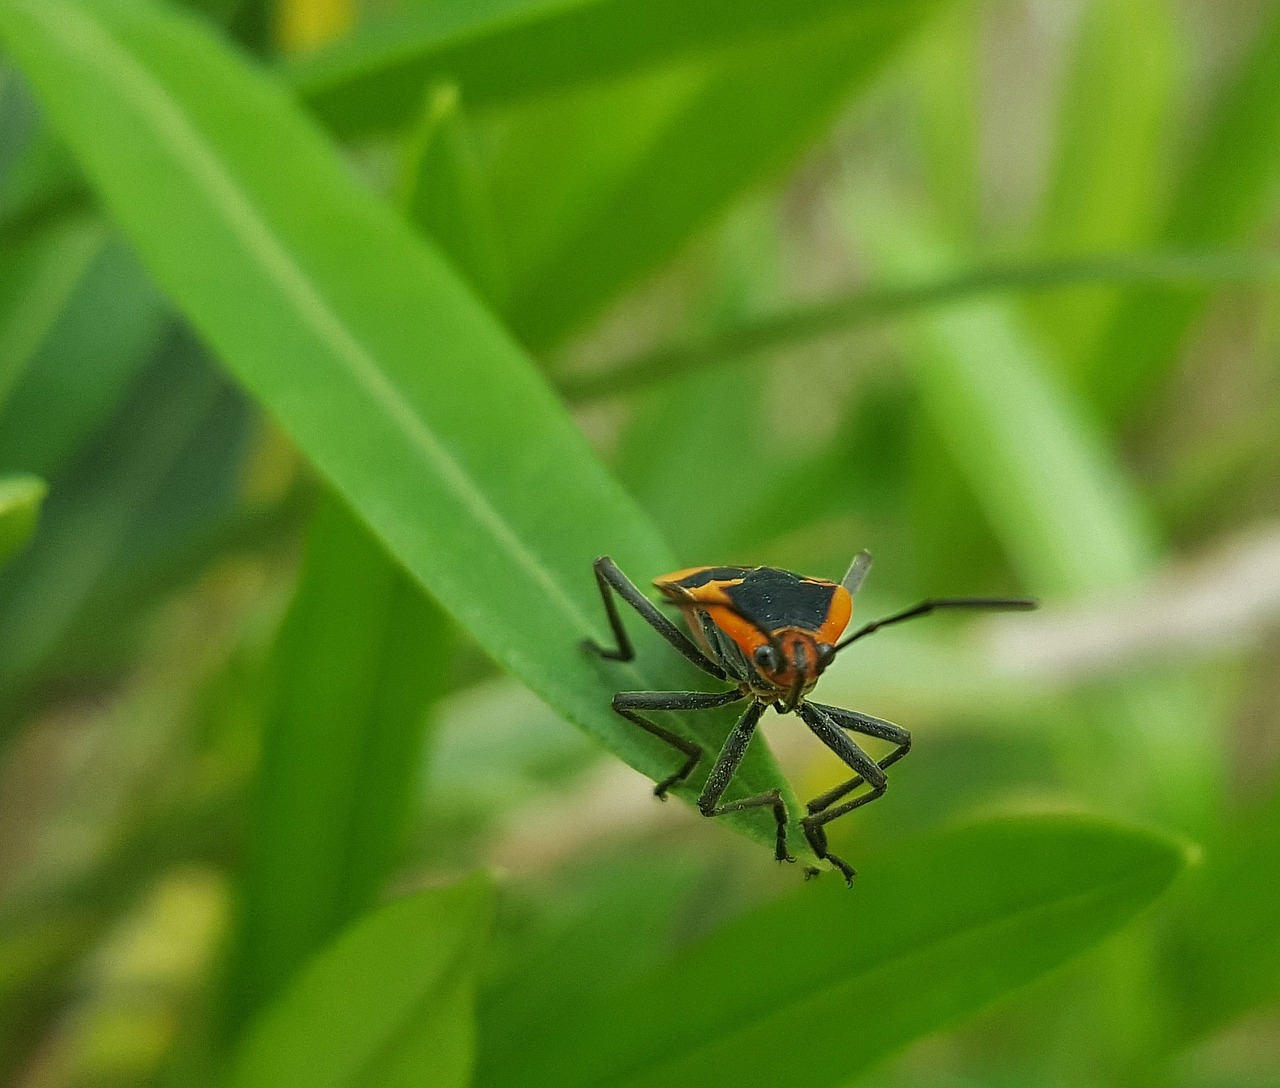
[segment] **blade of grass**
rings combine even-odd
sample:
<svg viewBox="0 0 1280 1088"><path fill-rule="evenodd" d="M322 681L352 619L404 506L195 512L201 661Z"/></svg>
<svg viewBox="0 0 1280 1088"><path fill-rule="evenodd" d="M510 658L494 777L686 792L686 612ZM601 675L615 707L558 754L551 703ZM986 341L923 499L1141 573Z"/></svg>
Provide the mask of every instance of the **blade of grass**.
<svg viewBox="0 0 1280 1088"><path fill-rule="evenodd" d="M921 348L914 362L914 377L923 391L925 404L1000 531L1017 568L1038 593L1057 595L1101 590L1132 582L1152 567L1157 550L1153 529L1097 426L1051 375L1051 366L999 303L978 301L942 307L919 314L914 328L921 332ZM875 212L860 204L849 221L877 224L864 232L874 264L889 276L930 280L939 268L954 266L954 258L924 227L882 207Z"/></svg>
<svg viewBox="0 0 1280 1088"><path fill-rule="evenodd" d="M53 477L115 410L157 346L168 308L127 246L118 238L91 227L96 240L84 264L72 262L75 281L40 304L55 309L29 339L23 371L11 384L7 397L0 397L0 471L21 470ZM36 303L28 298L23 307L29 313Z"/></svg>
<svg viewBox="0 0 1280 1088"><path fill-rule="evenodd" d="M272 706L265 727L255 815L243 877L231 969L227 977L223 1026L232 1037L286 983L305 959L366 908L389 872L421 767L420 743L428 708L445 691L451 644L448 621L342 501L327 495L313 517L300 583L274 654ZM480 262L479 193L468 162L456 95L443 88L428 99L423 129L409 145L405 201L408 217L430 236L443 234L458 267L475 282L488 268Z"/></svg>
<svg viewBox="0 0 1280 1088"><path fill-rule="evenodd" d="M1218 830L1213 843L1206 846L1206 860L1176 918L1173 938L1165 952L1164 967L1176 1005L1164 1046L1176 1051L1207 1037L1254 1009L1272 1007L1280 996L1280 936L1275 925L1275 872L1280 860L1280 796L1274 796L1262 805L1251 805L1228 818Z"/></svg>
<svg viewBox="0 0 1280 1088"><path fill-rule="evenodd" d="M531 261L513 262L511 294L504 312L522 340L536 350L552 346L600 312L616 295L655 269L744 190L780 171L818 136L858 87L865 86L934 8L929 2L862 9L839 24L741 51L662 90L646 134L622 152L621 166L605 184L596 179L552 236L540 243ZM507 186L499 199L504 235L520 236L520 201L539 202L541 185ZM611 109L597 118L607 132L618 122Z"/></svg>
<svg viewBox="0 0 1280 1088"><path fill-rule="evenodd" d="M336 499L323 502L313 519L299 586L272 657L272 702L265 725L255 805L241 886L236 936L227 986L225 1024L233 1034L275 996L299 966L371 903L394 862L417 779L426 708L445 687L449 644L447 623L358 521Z"/></svg>
<svg viewBox="0 0 1280 1088"><path fill-rule="evenodd" d="M29 216L35 207L74 180L74 170L64 149L52 134L19 70L5 58L0 58L0 243L10 244L18 240L11 229L13 219Z"/></svg>
<svg viewBox="0 0 1280 1088"><path fill-rule="evenodd" d="M1163 204L1171 108L1178 70L1174 15L1167 0L1094 0L1086 6L1077 31L1056 129L1057 148L1038 233L1043 250L1050 253L1116 251L1149 243L1156 210ZM1090 356L1118 300L1117 292L1088 290L1038 300L1033 312L1073 372Z"/></svg>
<svg viewBox="0 0 1280 1088"><path fill-rule="evenodd" d="M971 237L979 230L982 174L979 147L979 130L982 116L981 59L983 12L976 6L963 4L950 6L924 32L919 43L911 52L910 69L918 101L919 141L933 204L959 236Z"/></svg>
<svg viewBox="0 0 1280 1088"><path fill-rule="evenodd" d="M683 561L693 563L726 553L736 542L726 535L742 512L745 499L737 488L697 488L672 486L672 482L688 474L690 465L751 465L752 492L767 493L781 471L783 461L764 444L765 387L761 368L747 365L734 382L727 385L713 375L694 375L655 391L637 403L620 438L613 463L620 479L672 541ZM694 320L712 327L730 324L760 304L775 288L777 222L771 204L755 200L736 212L716 242L710 283ZM689 411L689 405L715 403L715 412Z"/></svg>
<svg viewBox="0 0 1280 1088"><path fill-rule="evenodd" d="M1250 50L1210 115L1203 138L1176 186L1159 234L1160 245L1177 248L1238 245L1252 242L1275 207L1275 185L1280 172L1280 112L1273 107L1280 90L1280 13L1269 12ZM1091 401L1107 419L1126 417L1177 360L1179 349L1213 296L1204 288L1165 289L1147 286L1127 292L1116 308L1084 373Z"/></svg>
<svg viewBox="0 0 1280 1088"><path fill-rule="evenodd" d="M667 966L559 1024L546 1024L540 1038L509 1041L495 1024L482 1050L476 1088L513 1084L562 1088L648 1088L659 1085L729 1083L748 1088L795 1084L824 1088L865 1069L910 1041L957 1021L1070 959L1120 928L1167 887L1185 862L1184 849L1157 834L1089 817L1043 815L998 818L938 833L863 864L855 894L828 878L728 923Z"/></svg>
<svg viewBox="0 0 1280 1088"><path fill-rule="evenodd" d="M46 239L40 239L15 252L0 253L0 353L0 405L4 402L62 313L104 242L104 228L88 219L67 224Z"/></svg>
<svg viewBox="0 0 1280 1088"><path fill-rule="evenodd" d="M155 558L155 549L180 542L191 529L205 523L228 502L228 464L233 472L243 438L243 422L227 415L227 397L235 395L224 378L212 371L198 348L176 335L140 374L110 421L81 446L62 472L50 480L50 496L31 546L0 574L0 702L7 704L59 671L58 655L82 639L68 636L85 618L96 593ZM109 641L95 645L109 656L79 663L95 673L118 664L135 632L130 625L145 615L145 601L133 598L126 609L102 618ZM7 712L0 740L8 737L22 722Z"/></svg>
<svg viewBox="0 0 1280 1088"><path fill-rule="evenodd" d="M362 920L325 949L281 999L261 1018L233 1063L228 1088L275 1088L288 1084L325 1088L391 1088L411 1084L429 1084L436 1088L466 1088L474 1049L473 1001L479 957L489 926L492 893L487 879L475 877L448 888L426 892L390 903Z"/></svg>
<svg viewBox="0 0 1280 1088"><path fill-rule="evenodd" d="M0 477L0 565L22 549L34 532L42 503L47 492L47 485L38 477L23 475Z"/></svg>
<svg viewBox="0 0 1280 1088"><path fill-rule="evenodd" d="M501 0L495 3L423 7L394 19L386 19L318 54L301 59L288 67L289 79L308 106L337 131L347 134L403 124L415 115L425 88L442 79L456 82L472 108L485 109L582 84L615 78L745 43L765 41L807 25L827 22L882 6L870 0L797 0L783 5L773 0L701 0L696 5L670 0Z"/></svg>
<svg viewBox="0 0 1280 1088"><path fill-rule="evenodd" d="M1034 592L1048 596L1097 594L1132 583L1151 570L1161 548L1149 514L1087 408L1055 377L1055 367L1000 302L969 302L924 314L917 318L911 364L925 413L967 480L1013 564ZM1222 759L1216 723L1194 675L1140 679L1091 704L1091 729L1077 731L1067 750L1078 784L1093 796L1186 828L1203 828L1221 787ZM923 276L955 259L924 224L893 213L883 194L851 198L849 223L864 232L873 264L895 275ZM1099 764L1112 768L1112 774L1098 773ZM1137 776L1123 768L1142 768Z"/></svg>
<svg viewBox="0 0 1280 1088"><path fill-rule="evenodd" d="M788 348L825 336L846 332L954 302L1000 294L1053 292L1100 284L1160 284L1194 286L1237 283L1280 284L1280 256L1258 252L1204 251L1149 251L1003 263L951 273L898 286L870 287L784 312L747 320L702 338L645 352L594 371L558 375L556 384L569 401L580 402L621 394L690 371L724 365L757 353Z"/></svg>
<svg viewBox="0 0 1280 1088"><path fill-rule="evenodd" d="M461 110L456 85L447 84L436 87L428 96L420 125L409 141L404 159L401 203L409 219L441 248L468 282L489 302L499 308L504 294L503 258L492 211L470 129Z"/></svg>
<svg viewBox="0 0 1280 1088"><path fill-rule="evenodd" d="M683 688L698 681L657 638L644 635L637 663L621 666L593 661L578 646L582 637L607 638L590 563L607 551L638 578L656 575L675 562L656 534L607 474L532 366L433 249L415 241L401 220L365 193L281 89L236 59L196 24L149 3L100 7L10 0L0 6L0 32L124 230L165 289L248 388L274 412L306 454L388 548L493 656L568 718L653 779L669 773L671 754L610 712L611 695L620 688ZM740 788L757 792L781 783L763 744L749 752ZM718 748L733 711L672 725ZM770 818L730 821L767 841Z"/></svg>

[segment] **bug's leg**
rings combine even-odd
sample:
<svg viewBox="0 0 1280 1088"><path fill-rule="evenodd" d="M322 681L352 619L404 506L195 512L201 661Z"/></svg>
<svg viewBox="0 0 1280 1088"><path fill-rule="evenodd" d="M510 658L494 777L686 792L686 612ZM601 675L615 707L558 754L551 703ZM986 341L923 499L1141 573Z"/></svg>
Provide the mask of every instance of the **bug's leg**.
<svg viewBox="0 0 1280 1088"><path fill-rule="evenodd" d="M634 658L634 649L618 612L614 597L615 593L634 608L639 615L671 645L695 666L717 679L726 679L726 672L712 661L628 579L609 556L601 556L594 564L595 575L612 632L617 643L617 649L609 650L590 639L584 640L584 647L608 660L629 661Z"/></svg>
<svg viewBox="0 0 1280 1088"><path fill-rule="evenodd" d="M775 856L778 861L794 862L795 858L788 853L786 844L787 812L780 791L776 789L746 798L721 804L720 800L741 763L750 740L767 705L757 700L748 707L728 737L699 797L698 806L704 816L713 817L732 812L768 807L772 809L777 827Z"/></svg>
<svg viewBox="0 0 1280 1088"><path fill-rule="evenodd" d="M912 741L911 734L906 730L889 722L854 711L822 704L811 704L842 728L888 741L896 745L893 751L878 761L878 765L883 771L910 752ZM852 779L808 802L807 811L811 814L822 812L834 803L855 790L866 781L860 774Z"/></svg>
<svg viewBox="0 0 1280 1088"><path fill-rule="evenodd" d="M657 784L654 790L654 795L664 800L668 790L687 779L701 760L705 750L694 743L644 717L639 711L686 711L710 709L730 704L743 698L741 691L732 690L725 692L667 692L647 691L618 693L613 700L612 707L617 713L685 755L686 761L679 770Z"/></svg>
<svg viewBox="0 0 1280 1088"><path fill-rule="evenodd" d="M858 774L855 783L865 783L871 787L869 791L845 803L830 807L842 792L830 791L838 796L827 800L828 794L815 800L814 804L827 801L819 811L812 811L801 821L807 840L817 856L829 860L843 875L847 884L851 885L856 874L850 865L829 850L825 828L826 824L880 797L887 789L887 777L883 768L846 735L837 723L815 704L805 703L800 706L798 712L814 734Z"/></svg>

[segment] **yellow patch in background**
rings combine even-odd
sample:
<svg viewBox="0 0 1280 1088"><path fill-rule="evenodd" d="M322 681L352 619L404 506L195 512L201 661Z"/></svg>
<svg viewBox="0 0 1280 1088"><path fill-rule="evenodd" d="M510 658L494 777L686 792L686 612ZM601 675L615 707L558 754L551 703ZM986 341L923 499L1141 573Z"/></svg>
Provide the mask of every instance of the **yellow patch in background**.
<svg viewBox="0 0 1280 1088"><path fill-rule="evenodd" d="M317 48L343 36L355 24L356 10L354 0L279 0L278 33L281 46L288 51L305 51Z"/></svg>

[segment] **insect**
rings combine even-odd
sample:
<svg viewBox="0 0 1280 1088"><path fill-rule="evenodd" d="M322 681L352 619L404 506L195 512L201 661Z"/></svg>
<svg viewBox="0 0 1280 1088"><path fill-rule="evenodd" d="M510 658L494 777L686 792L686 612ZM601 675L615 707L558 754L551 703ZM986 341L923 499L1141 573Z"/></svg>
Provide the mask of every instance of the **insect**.
<svg viewBox="0 0 1280 1088"><path fill-rule="evenodd" d="M726 566L689 568L658 578L654 583L667 602L680 610L692 636L687 635L635 586L607 555L598 559L593 568L617 648L608 649L589 639L583 645L607 660L631 661L635 653L613 598L621 598L683 656L709 676L734 686L722 691L629 691L616 694L611 705L615 712L682 754L683 764L654 787L659 799L693 773L707 754L701 746L649 719L647 713L702 711L744 701L748 704L721 749L697 801L700 812L707 818L757 808L771 809L776 822L776 860L795 862L787 848L788 813L779 789L728 802L722 800L769 705L779 714L797 713L811 731L854 772L854 777L808 802L801 827L816 857L829 861L851 886L856 871L828 848L826 824L884 795L888 768L910 752L912 735L897 725L863 713L810 701L807 697L840 650L884 627L945 609L1028 610L1037 602L1022 598L934 598L844 634L852 614L853 598L871 567L871 555L859 552L840 584L775 568ZM877 762L852 739L851 732L890 742L894 749Z"/></svg>

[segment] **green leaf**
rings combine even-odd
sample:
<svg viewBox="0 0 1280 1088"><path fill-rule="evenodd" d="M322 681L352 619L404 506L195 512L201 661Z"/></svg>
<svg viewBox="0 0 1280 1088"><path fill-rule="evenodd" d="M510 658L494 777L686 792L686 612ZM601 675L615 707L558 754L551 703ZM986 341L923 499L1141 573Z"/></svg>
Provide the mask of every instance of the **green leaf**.
<svg viewBox="0 0 1280 1088"><path fill-rule="evenodd" d="M520 903L524 913L507 937L509 950L503 958L500 944L485 978L477 1009L480 1039L501 1036L503 1050L519 1050L522 1038L535 1039L546 1033L549 1001L559 1010L583 1007L637 979L668 960L688 916L706 907L699 900L699 883L705 896L706 862L679 854L661 857L631 853L615 858L596 855L557 875L551 889L539 888L538 900L531 906Z"/></svg>
<svg viewBox="0 0 1280 1088"><path fill-rule="evenodd" d="M393 865L421 766L421 742L427 705L444 689L449 661L448 623L355 518L338 501L328 500L314 515L300 583L272 658L272 690L239 903L239 917L228 987L227 1024L234 1029L270 1000L304 960L370 904Z"/></svg>
<svg viewBox="0 0 1280 1088"><path fill-rule="evenodd" d="M1088 595L1134 583L1152 570L1161 547L1140 497L1081 398L1067 389L1043 351L1003 303L969 302L920 315L912 326L915 337L910 363L929 421L959 467L1013 563L1032 590L1045 595ZM1187 828L1203 828L1220 784L1221 745L1215 720L1194 675L1144 678L1091 703L1091 729L1075 729L1071 738L1077 781L1095 798ZM923 276L954 264L954 256L924 225L894 214L883 194L877 199L855 198L850 209L854 228L874 224L870 247L873 264L899 276ZM1142 776L1098 774L1100 755L1106 766L1142 768Z"/></svg>
<svg viewBox="0 0 1280 1088"><path fill-rule="evenodd" d="M1054 373L1044 354L999 301L972 301L919 313L913 326L919 336L912 362L926 410L980 499L1022 576L1037 592L1056 595L1101 590L1131 583L1151 568L1158 550L1155 535L1136 493L1111 454L1102 430ZM855 197L850 209L850 224L876 223L874 232L863 230L875 266L894 279L933 279L957 262L947 248L922 225L889 212L887 206Z"/></svg>
<svg viewBox="0 0 1280 1088"><path fill-rule="evenodd" d="M1265 252L1204 250L1185 252L1150 250L1067 258L981 263L970 268L865 287L791 308L745 317L727 326L694 334L603 367L556 374L557 387L572 403L620 394L691 371L729 365L753 355L803 346L817 339L868 327L966 300L1013 293L1048 294L1133 285L1205 289L1228 284L1280 284L1280 258Z"/></svg>
<svg viewBox="0 0 1280 1088"><path fill-rule="evenodd" d="M765 42L800 27L883 6L866 0L701 0L693 5L679 0L582 0L568 5L558 0L487 0L483 3L430 5L395 19L386 19L320 53L293 63L289 79L306 102L329 126L346 133L401 124L416 114L425 88L442 79L457 83L466 102L481 109L653 68L693 56L749 42Z"/></svg>
<svg viewBox="0 0 1280 1088"><path fill-rule="evenodd" d="M935 6L928 1L860 8L841 22L748 49L697 70L682 69L630 88L620 87L579 103L578 126L565 127L563 111L546 105L516 119L524 132L511 135L508 159L495 164L494 198L511 256L512 289L505 313L525 343L540 349L556 343L600 311L615 296L661 264L742 191L782 170L821 133L858 87L864 86ZM564 189L548 201L548 180ZM562 210L548 225L547 206Z"/></svg>
<svg viewBox="0 0 1280 1088"><path fill-rule="evenodd" d="M283 1085L307 1085L313 1088L401 1088L419 1084L442 1088L464 1088L468 1083L474 1048L473 1001L478 958L489 929L492 893L487 879L474 877L451 887L403 898L377 910L339 937L314 960L298 980L259 1021L236 1058L229 1081L230 1088L279 1088Z"/></svg>
<svg viewBox="0 0 1280 1088"><path fill-rule="evenodd" d="M698 488L671 486L695 465L752 465L752 495L768 496L785 461L765 440L766 383L762 366L745 364L730 384L715 374L694 374L658 389L638 401L619 440L613 464L621 480L671 540L682 560L690 564L709 561L710 557L727 554L739 543L730 534L752 501L735 488ZM772 292L776 255L768 252L777 237L777 222L771 205L755 200L731 219L716 248L714 278L705 292L705 322L716 326L738 320ZM715 403L716 412L691 412L689 404Z"/></svg>
<svg viewBox="0 0 1280 1088"><path fill-rule="evenodd" d="M402 221L366 193L279 87L251 70L196 24L149 3L85 7L63 1L11 0L0 7L0 32L123 229L163 287L237 376L280 420L303 451L395 556L494 657L570 720L653 779L669 773L676 759L668 749L612 714L610 700L617 689L681 689L703 681L654 635L644 633L633 665L603 663L581 651L582 637L605 640L607 628L590 567L596 556L609 552L641 582L675 566L668 549L606 472L525 356L432 248L416 240ZM749 752L738 788L758 792L780 784L779 774L762 743ZM671 723L717 749L735 712ZM730 821L767 841L771 819L766 812Z"/></svg>
<svg viewBox="0 0 1280 1088"><path fill-rule="evenodd" d="M98 623L94 660L71 663L97 671L118 663L148 602L133 595L104 614L93 606L116 582L132 580L140 567L148 567L168 548L179 546L223 512L236 486L236 471L246 432L243 403L236 389L212 369L202 351L183 333L175 333L137 379L110 420L79 447L64 469L50 480L50 495L32 544L0 574L0 703L59 670L59 654L73 648L81 652L88 646L83 624ZM0 738L21 723L13 714L5 714Z"/></svg>
<svg viewBox="0 0 1280 1088"><path fill-rule="evenodd" d="M1049 253L1115 252L1147 243L1163 199L1171 110L1178 72L1174 13L1168 0L1093 0L1086 7L1078 29L1056 132L1058 144L1039 231L1042 246ZM1074 370L1090 355L1117 302L1116 291L1078 291L1041 300L1033 311Z"/></svg>
<svg viewBox="0 0 1280 1088"><path fill-rule="evenodd" d="M0 252L0 374L0 405L4 402L57 321L103 244L104 232L102 226L87 220L74 220L48 236L19 249Z"/></svg>
<svg viewBox="0 0 1280 1088"><path fill-rule="evenodd" d="M1173 1051L1208 1036L1252 1010L1273 1006L1280 997L1280 935L1275 924L1275 874L1280 863L1280 795L1229 816L1216 831L1214 843L1206 844L1204 863L1175 917L1177 928L1164 956L1165 980L1175 1006L1166 1045Z"/></svg>
<svg viewBox="0 0 1280 1088"><path fill-rule="evenodd" d="M524 1088L656 1088L660 1085L725 1083L747 1088L800 1084L823 1088L863 1070L915 1039L953 1023L1060 965L1113 933L1166 889L1186 860L1181 846L1152 832L1077 815L1013 815L948 830L863 863L853 891L832 879L818 881L728 924L662 970L545 1028L542 1036L510 1047L498 1024L486 1036L476 1079L477 1088L519 1084Z"/></svg>
<svg viewBox="0 0 1280 1088"><path fill-rule="evenodd" d="M930 195L942 218L958 236L971 237L979 231L982 181L980 134L983 120L982 99L982 53L983 11L974 5L961 4L948 7L921 36L921 40L911 51L910 66L919 101L919 142L927 175Z"/></svg>
<svg viewBox="0 0 1280 1088"><path fill-rule="evenodd" d="M420 125L409 142L405 156L402 203L410 220L437 244L480 295L496 305L503 296L504 273L501 247L469 126L461 111L456 85L439 85L428 97Z"/></svg>
<svg viewBox="0 0 1280 1088"><path fill-rule="evenodd" d="M1176 248L1230 245L1251 241L1259 234L1275 206L1275 188L1280 172L1280 112L1273 107L1280 90L1280 13L1272 12L1209 116L1203 138L1177 184L1160 233L1160 243ZM1177 359L1180 347L1213 296L1207 289L1137 288L1125 294L1103 334L1085 375L1089 392L1100 411L1111 418L1124 418Z"/></svg>
<svg viewBox="0 0 1280 1088"><path fill-rule="evenodd" d="M58 304L30 343L22 373L12 382L7 398L0 398L0 471L21 470L53 477L112 415L155 350L168 308L129 248L119 238L91 227L95 242L84 263L75 265L76 278L45 305ZM23 308L29 309L36 303L29 298Z"/></svg>
<svg viewBox="0 0 1280 1088"><path fill-rule="evenodd" d="M47 492L47 485L40 478L32 476L7 476L0 479L0 565L22 548L34 532L41 505Z"/></svg>

